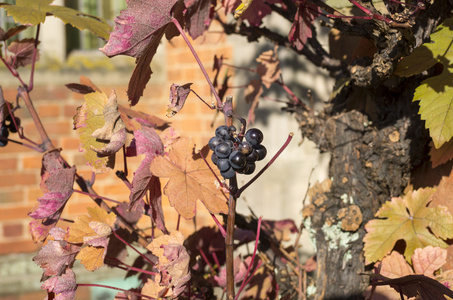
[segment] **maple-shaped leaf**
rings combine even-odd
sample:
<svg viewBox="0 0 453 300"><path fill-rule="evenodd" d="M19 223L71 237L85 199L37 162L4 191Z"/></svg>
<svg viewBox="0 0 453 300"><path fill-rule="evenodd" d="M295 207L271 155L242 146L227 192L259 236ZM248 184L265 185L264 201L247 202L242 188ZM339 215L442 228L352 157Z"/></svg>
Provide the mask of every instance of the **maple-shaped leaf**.
<svg viewBox="0 0 453 300"><path fill-rule="evenodd" d="M415 249L414 253L412 256L412 261L415 273L424 275L429 277L433 277L434 272L440 269L446 262L447 250L439 247L428 246L424 248L419 248Z"/></svg>
<svg viewBox="0 0 453 300"><path fill-rule="evenodd" d="M312 1L303 0L299 1L299 5L290 31L288 35L289 42L295 46L297 50L301 51L304 47L307 39L312 37L312 33L313 21L319 16L321 12L320 7L311 2Z"/></svg>
<svg viewBox="0 0 453 300"><path fill-rule="evenodd" d="M115 152L121 148L125 141L126 137L125 127L119 115L116 99L116 95L113 91L108 99L105 93L98 92L86 94L84 104L77 109L77 113L74 117L74 127L77 131L81 140L81 148L85 153L85 158L96 173L106 173L114 164ZM97 152L102 153L100 158ZM106 153L108 156L104 157Z"/></svg>
<svg viewBox="0 0 453 300"><path fill-rule="evenodd" d="M451 48L451 41L453 38L453 18L449 18L444 21L431 36L431 41L424 44L414 50L412 54L402 60L399 64L395 74L402 76L408 76L420 73L430 68L439 63L443 65L443 71L438 75L424 80L419 87L415 90L413 101L419 101L421 119L426 121L424 125L428 128L435 147L439 149L442 145L450 140L453 136L453 87L451 83L453 80L453 68L451 64L453 60L453 52Z"/></svg>
<svg viewBox="0 0 453 300"><path fill-rule="evenodd" d="M367 263L380 260L391 251L398 240L403 240L407 243L404 253L405 258L409 261L416 248L422 248L429 245L433 246L444 247L448 245L442 240L453 237L453 217L444 206L428 207L429 201L435 189L427 188L408 192L403 198L399 197L395 197L383 204L375 216L379 218L370 221L366 224L365 228L367 232L364 238L364 250Z"/></svg>
<svg viewBox="0 0 453 300"><path fill-rule="evenodd" d="M17 41L13 41L8 47L8 51L14 54L7 57L6 61L12 68L16 69L19 67L23 67L32 63L33 59L33 55L35 44L35 40L31 38L29 39L25 39ZM39 52L36 53L36 60L40 59L39 58Z"/></svg>
<svg viewBox="0 0 453 300"><path fill-rule="evenodd" d="M202 35L209 25L211 21L213 16L212 11L213 6L211 6L213 0L183 0L187 10L184 15L184 19L186 23L186 29L191 37L194 39Z"/></svg>
<svg viewBox="0 0 453 300"><path fill-rule="evenodd" d="M80 260L87 270L92 272L98 269L104 265L104 261L106 253L106 248L102 247L96 247L88 246L83 248L82 248L80 252L77 254L76 259Z"/></svg>
<svg viewBox="0 0 453 300"><path fill-rule="evenodd" d="M89 215L80 215L75 217L74 223L70 226L67 241L71 243L80 243L91 244L96 241L97 238L106 238L112 233L112 229L114 224L116 220L116 215L112 212L108 213L103 209L99 207L92 208L88 207L87 209Z"/></svg>
<svg viewBox="0 0 453 300"><path fill-rule="evenodd" d="M211 213L215 214L227 212L228 208L225 200L225 196L222 192L215 184L216 179L210 169L199 153L194 153L194 145L191 138L179 138L173 145L167 156L161 156L155 157L150 166L151 171L155 176L163 178L170 178L164 189L164 193L169 199L170 205L174 207L179 214L186 219L190 219L195 216L197 200L200 200ZM204 157L208 157L209 148L202 149Z"/></svg>
<svg viewBox="0 0 453 300"><path fill-rule="evenodd" d="M191 90L190 87L193 83L188 83L181 86L176 84L172 84L170 88L170 103L167 107L167 117L172 117L176 114L182 109L189 94Z"/></svg>
<svg viewBox="0 0 453 300"><path fill-rule="evenodd" d="M106 55L110 57L118 55L128 55L136 58L136 66L130 79L127 93L132 106L136 104L142 95L146 85L149 80L152 73L150 65L162 37L165 33L169 39L174 35L174 29L172 23L172 10L178 0L161 1L157 0L139 1L132 0L127 2L127 9L122 11L119 16L115 18L115 28L110 37L109 42L100 50Z"/></svg>
<svg viewBox="0 0 453 300"><path fill-rule="evenodd" d="M8 15L13 17L16 23L20 23L26 25L34 26L44 22L47 15L52 15L62 20L65 24L69 24L81 30L87 29L99 37L105 40L108 40L110 27L105 21L97 17L83 13L67 7L62 6L50 5L54 0L17 0L15 5L0 3L0 6L6 9Z"/></svg>
<svg viewBox="0 0 453 300"><path fill-rule="evenodd" d="M262 82L266 88L270 88L271 84L276 81L280 79L281 71L280 66L280 62L277 56L277 50L278 46L276 46L274 50L269 50L262 53L260 55L256 60L259 64L257 68L257 72L260 76Z"/></svg>
<svg viewBox="0 0 453 300"><path fill-rule="evenodd" d="M75 294L77 287L75 276L74 272L70 269L66 269L65 275L57 276L53 277L43 282L40 289L46 290L50 293L54 293L54 297L47 299L64 300L70 300L75 299Z"/></svg>
<svg viewBox="0 0 453 300"><path fill-rule="evenodd" d="M79 246L67 243L64 239L67 232L60 228L54 228L50 231L50 235L56 240L52 241L48 241L48 243L42 247L38 254L32 260L41 267L44 271L43 276L58 276L64 273L65 269L73 263L77 254L80 250Z"/></svg>

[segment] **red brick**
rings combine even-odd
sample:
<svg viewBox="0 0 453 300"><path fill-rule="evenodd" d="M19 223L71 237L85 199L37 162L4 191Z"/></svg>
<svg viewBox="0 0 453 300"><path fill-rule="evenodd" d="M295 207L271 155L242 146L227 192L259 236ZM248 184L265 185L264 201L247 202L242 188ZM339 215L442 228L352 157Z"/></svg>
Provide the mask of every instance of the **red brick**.
<svg viewBox="0 0 453 300"><path fill-rule="evenodd" d="M31 185L38 184L38 174L32 173L19 172L10 173L2 172L4 173L0 173L0 187L4 187L11 186L9 187L18 186Z"/></svg>
<svg viewBox="0 0 453 300"><path fill-rule="evenodd" d="M43 122L43 125L48 135L49 134L59 134L57 135L64 134L68 134L72 131L73 125L72 120L66 120L68 121L48 122Z"/></svg>
<svg viewBox="0 0 453 300"><path fill-rule="evenodd" d="M0 170L4 171L5 170L15 170L17 167L17 158L16 158L10 157L12 158L8 158L0 159Z"/></svg>
<svg viewBox="0 0 453 300"><path fill-rule="evenodd" d="M14 153L29 152L34 151L34 150L19 144L9 142L7 146L5 147L0 147L0 156L4 153ZM24 143L26 143L25 141Z"/></svg>
<svg viewBox="0 0 453 300"><path fill-rule="evenodd" d="M12 223L10 224L3 224L3 237L8 238L13 238L22 236L24 232L24 227L22 223Z"/></svg>
<svg viewBox="0 0 453 300"><path fill-rule="evenodd" d="M22 189L14 189L10 188L7 190L0 191L0 205L5 204L12 204L16 203L17 204L22 203L24 200L24 193Z"/></svg>
<svg viewBox="0 0 453 300"><path fill-rule="evenodd" d="M37 252L41 248L41 244L35 244L31 239L26 241L6 242L0 243L0 255L4 254L17 253L24 253Z"/></svg>
<svg viewBox="0 0 453 300"><path fill-rule="evenodd" d="M38 155L23 157L22 160L22 165L24 169L41 169L42 165L42 154Z"/></svg>
<svg viewBox="0 0 453 300"><path fill-rule="evenodd" d="M46 100L57 100L62 101L69 98L70 92L64 85L50 86L52 85L47 85L43 86L35 86L33 90L30 94L30 96L33 101Z"/></svg>
<svg viewBox="0 0 453 300"><path fill-rule="evenodd" d="M32 186L27 188L26 197L26 202L32 204L32 205L36 205L37 204L37 200L38 198L43 196L43 193L40 188L39 185L35 185L37 186Z"/></svg>
<svg viewBox="0 0 453 300"><path fill-rule="evenodd" d="M80 143L80 139L76 137L72 138L66 138L66 137L62 139L61 148L62 146L63 150L79 150Z"/></svg>
<svg viewBox="0 0 453 300"><path fill-rule="evenodd" d="M28 213L29 213L34 210L38 203L36 201L36 205L23 205L12 207L2 207L2 209L0 209L0 220L4 221L11 220L28 219Z"/></svg>
<svg viewBox="0 0 453 300"><path fill-rule="evenodd" d="M83 104L81 103L77 104L66 104L64 107L64 116L67 117L73 118L74 116L77 112L77 108L81 106Z"/></svg>
<svg viewBox="0 0 453 300"><path fill-rule="evenodd" d="M40 118L58 117L60 114L60 106L56 104L49 104L47 105L41 105L37 107L37 111Z"/></svg>

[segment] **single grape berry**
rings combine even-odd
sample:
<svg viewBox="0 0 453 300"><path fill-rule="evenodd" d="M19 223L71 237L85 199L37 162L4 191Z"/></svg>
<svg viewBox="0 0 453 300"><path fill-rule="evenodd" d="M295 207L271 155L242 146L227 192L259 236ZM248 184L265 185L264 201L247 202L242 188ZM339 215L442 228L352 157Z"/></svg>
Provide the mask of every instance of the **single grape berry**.
<svg viewBox="0 0 453 300"><path fill-rule="evenodd" d="M259 129L255 128L252 128L248 130L245 135L246 141L250 143L253 146L260 145L263 140L263 134Z"/></svg>
<svg viewBox="0 0 453 300"><path fill-rule="evenodd" d="M215 149L215 154L220 158L227 158L230 154L232 150L231 146L228 143L224 142L220 142Z"/></svg>
<svg viewBox="0 0 453 300"><path fill-rule="evenodd" d="M257 159L258 161L262 160L266 157L267 153L267 149L262 145L256 145L258 146L254 146L254 148L258 154L258 159Z"/></svg>
<svg viewBox="0 0 453 300"><path fill-rule="evenodd" d="M258 160L259 156L258 152L254 149L252 149L252 151L246 156L247 162L256 162Z"/></svg>
<svg viewBox="0 0 453 300"><path fill-rule="evenodd" d="M218 169L222 172L228 171L227 170L231 167L228 159L224 158L225 159L220 159L218 160L216 166L217 164Z"/></svg>
<svg viewBox="0 0 453 300"><path fill-rule="evenodd" d="M219 143L221 143L223 140L220 138L216 136L215 136L211 138L208 143L209 148L213 151L215 151L215 149Z"/></svg>
<svg viewBox="0 0 453 300"><path fill-rule="evenodd" d="M247 162L245 154L239 151L234 151L230 154L229 159L229 161L231 166L236 169L242 169L246 166Z"/></svg>
<svg viewBox="0 0 453 300"><path fill-rule="evenodd" d="M9 123L8 128L11 133L16 133L18 128L20 127L21 122L19 118L16 117L14 118L17 125L17 128L16 127L12 121Z"/></svg>
<svg viewBox="0 0 453 300"><path fill-rule="evenodd" d="M214 153L213 152L211 156L211 160L214 164L218 164L217 163L219 159L218 156Z"/></svg>
<svg viewBox="0 0 453 300"><path fill-rule="evenodd" d="M249 142L245 141L241 142L238 146L239 150L246 155L250 154L251 153L253 149L251 144Z"/></svg>
<svg viewBox="0 0 453 300"><path fill-rule="evenodd" d="M6 126L2 126L0 130L0 135L2 139L0 139L0 147L3 147L7 145L8 144L8 140L7 139L9 135L9 131L7 127Z"/></svg>
<svg viewBox="0 0 453 300"><path fill-rule="evenodd" d="M256 165L253 161L252 163L248 162L246 167L244 171L244 174L248 175L253 174L256 168Z"/></svg>
<svg viewBox="0 0 453 300"><path fill-rule="evenodd" d="M229 127L225 125L220 125L215 131L215 136L216 136L223 139L223 140L227 140L230 139L231 135L230 134Z"/></svg>
<svg viewBox="0 0 453 300"><path fill-rule="evenodd" d="M234 177L236 173L234 169L232 168L228 169L228 170L224 172L220 172L221 175L226 179L230 179Z"/></svg>

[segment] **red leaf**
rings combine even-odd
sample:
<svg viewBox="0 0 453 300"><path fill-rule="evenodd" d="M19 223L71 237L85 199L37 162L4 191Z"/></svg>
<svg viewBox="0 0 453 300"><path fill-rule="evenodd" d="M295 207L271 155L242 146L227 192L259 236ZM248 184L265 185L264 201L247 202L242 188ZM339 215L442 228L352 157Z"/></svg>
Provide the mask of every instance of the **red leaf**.
<svg viewBox="0 0 453 300"><path fill-rule="evenodd" d="M174 33L171 27L172 21L172 9L178 1L176 0L162 1L158 0L140 1L131 0L127 2L128 6L126 10L121 11L120 15L115 20L116 27L110 36L109 41L101 50L104 54L110 57L117 55L127 55L137 58L136 65L129 83L128 90L128 95L132 106L136 104L141 96L146 85L149 80L152 73L150 66L151 61L164 34L168 37Z"/></svg>
<svg viewBox="0 0 453 300"><path fill-rule="evenodd" d="M41 285L41 289L46 290L50 293L55 293L55 300L66 300L75 299L75 294L77 286L74 272L70 269L67 269L65 274L58 276L53 277L47 280Z"/></svg>
<svg viewBox="0 0 453 300"><path fill-rule="evenodd" d="M319 7L311 2L305 0L301 0L291 29L288 38L289 40L299 51L303 49L308 38L312 38L312 22L319 16L321 12Z"/></svg>
<svg viewBox="0 0 453 300"><path fill-rule="evenodd" d="M202 35L210 23L212 19L212 15L211 4L212 0L184 0L184 3L188 11L185 14L186 29L191 37L194 39Z"/></svg>
<svg viewBox="0 0 453 300"><path fill-rule="evenodd" d="M53 276L62 274L66 267L70 265L75 261L75 257L80 250L78 246L69 244L63 241L49 241L38 253L32 260L41 267L44 271L44 276Z"/></svg>
<svg viewBox="0 0 453 300"><path fill-rule="evenodd" d="M15 54L6 58L7 62L11 67L16 68L25 66L31 64L33 59L34 46L35 40L33 39L22 39L24 40L16 41L12 42L8 47L8 51ZM36 53L36 61L39 57L39 53Z"/></svg>

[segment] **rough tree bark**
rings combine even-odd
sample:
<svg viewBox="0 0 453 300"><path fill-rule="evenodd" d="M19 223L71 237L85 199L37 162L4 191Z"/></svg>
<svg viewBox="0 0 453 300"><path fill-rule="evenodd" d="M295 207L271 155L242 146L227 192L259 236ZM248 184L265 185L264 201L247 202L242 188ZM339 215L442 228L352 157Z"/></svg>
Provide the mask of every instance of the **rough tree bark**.
<svg viewBox="0 0 453 300"><path fill-rule="evenodd" d="M289 44L287 38L264 28L253 27L242 24L224 25L225 31L231 34L240 34L253 41L262 36L280 45L291 48L296 52L305 56L317 66L328 69L332 75L348 82L339 91L322 112L307 111L305 107L288 107L288 111L295 113L303 135L316 143L321 151L326 151L332 154L329 171L331 182L329 191L311 203L306 224L314 235L316 242L318 270L317 270L315 299L337 300L342 299L363 299L363 293L369 283L369 277L358 274L369 270L365 264L362 252L363 248L364 227L382 204L393 196L400 196L410 181L413 168L427 162L429 137L418 115L418 103L412 103L414 90L427 75L402 78L393 75L398 59L407 55L417 46L429 40L429 36L444 19L451 16L452 2L436 0L414 18L412 26L408 28L390 26L381 21L371 20L358 24L353 20L335 20L334 27L344 34L358 35L373 41L377 50L372 58L361 57L349 64L336 59L320 47L315 34L307 41L307 45L301 52ZM292 22L294 13L279 13ZM371 1L362 1L363 5L373 10ZM347 226L355 224L359 228L354 231ZM283 1L289 5L292 1ZM362 219L357 218L361 213Z"/></svg>

